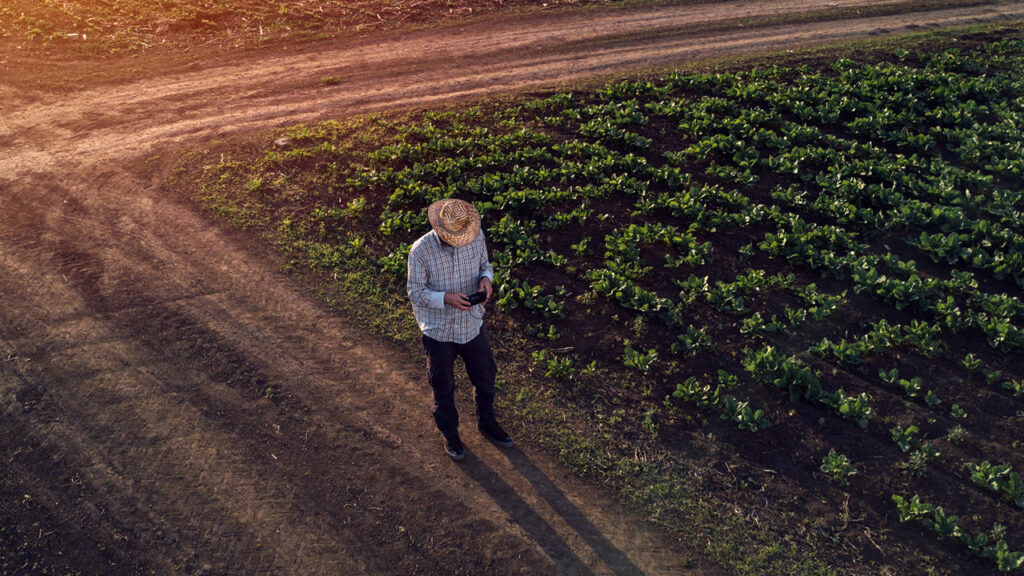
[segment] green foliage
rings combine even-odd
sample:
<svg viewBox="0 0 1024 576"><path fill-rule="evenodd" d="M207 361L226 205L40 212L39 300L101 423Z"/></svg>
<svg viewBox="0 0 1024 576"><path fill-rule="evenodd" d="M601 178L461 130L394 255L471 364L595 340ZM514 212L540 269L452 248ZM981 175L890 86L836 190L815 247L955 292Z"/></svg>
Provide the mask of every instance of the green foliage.
<svg viewBox="0 0 1024 576"><path fill-rule="evenodd" d="M1007 380L1002 383L1002 387L1007 390L1011 392L1014 396L1019 397L1024 396L1024 380Z"/></svg>
<svg viewBox="0 0 1024 576"><path fill-rule="evenodd" d="M853 421L862 429L867 428L868 423L874 412L869 403L870 399L866 393L861 393L855 396L848 396L844 394L843 389L840 388L837 392L823 394L822 401L832 407L844 418Z"/></svg>
<svg viewBox="0 0 1024 576"><path fill-rule="evenodd" d="M407 264L410 246L404 243L400 243L392 252L378 259L378 263L382 272L391 274L404 280L407 272Z"/></svg>
<svg viewBox="0 0 1024 576"><path fill-rule="evenodd" d="M926 473L927 466L930 462L938 457L940 453L931 444L919 443L915 448L911 450L906 461L899 465L900 469L909 477L921 477Z"/></svg>
<svg viewBox="0 0 1024 576"><path fill-rule="evenodd" d="M984 461L979 464L966 462L965 466L970 472L972 482L979 486L998 493L1003 497L1019 507L1024 508L1024 483L1019 473L1015 472L1009 464L997 465Z"/></svg>
<svg viewBox="0 0 1024 576"><path fill-rule="evenodd" d="M910 425L905 428L897 426L890 430L893 441L898 445L901 451L905 453L920 446L920 443L916 437L919 432L919 427Z"/></svg>
<svg viewBox="0 0 1024 576"><path fill-rule="evenodd" d="M616 83L594 93L560 94L490 114L475 110L430 112L409 123L394 124L348 164L338 150L361 137L314 127L291 131L292 150L271 150L250 173L229 162L210 172L209 189L227 190L216 209L243 219L258 213L285 251L342 279L359 273L400 295L406 247L428 227L424 208L438 198L456 196L473 201L481 213L496 273L494 311L527 351L527 369L564 382L601 373L600 386L588 398L599 411L611 404L636 406L633 417L609 421L599 435L655 441L671 456L678 455L664 431L686 419L682 401L713 412L743 430L764 430L768 413L784 413L796 423L821 419L814 412L826 409L864 429L874 417L873 401L889 422L909 422L929 406L929 435L946 411L957 422L980 417L974 387L988 386L1008 404L1024 395L1016 356L1024 347L1024 304L1020 296L1024 227L1024 135L1024 43L1012 42L969 54L903 55L896 64L858 64L845 60L826 70L772 68L742 73L672 74L660 80ZM915 425L890 428L894 444L864 465L871 471L926 476L939 451ZM905 513L946 537L959 537L972 553L991 556L1000 568L1016 562L1001 536L958 532L958 519L932 507L919 516L908 503ZM600 332L576 334L603 322L608 329L585 348L607 361L600 367L567 347L557 355L543 349L556 339L568 346ZM994 465L977 473L992 494L1006 494L1015 477ZM750 407L758 386L783 392L795 405ZM574 460L587 471L614 469L605 451L593 450ZM1020 440L981 437L990 427L976 426L970 440L999 452ZM701 372L740 364L749 378L719 371L717 379ZM834 455L826 473L842 483L842 454ZM968 433L958 422L946 431L950 443L962 442ZM555 404L571 387L542 382ZM297 210L299 196L323 203ZM649 403L654 394L666 398L658 412ZM624 336L632 339L621 352L613 343ZM859 432L851 427L844 441L857 442ZM630 453L629 466L644 468Z"/></svg>
<svg viewBox="0 0 1024 576"><path fill-rule="evenodd" d="M737 387L739 382L738 377L720 369L718 375L718 384L714 386L710 384L701 383L697 377L690 377L678 384L672 394L674 399L693 403L700 407L714 408L720 412L721 418L733 421L739 428L753 432L769 427L770 423L766 417L763 409L752 409L748 402L738 400L727 392Z"/></svg>
<svg viewBox="0 0 1024 576"><path fill-rule="evenodd" d="M545 369L545 376L561 380L572 380L575 374L574 360L570 357L560 357L546 350L540 350L532 353L532 358Z"/></svg>
<svg viewBox="0 0 1024 576"><path fill-rule="evenodd" d="M598 293L612 297L625 308L644 314L654 314L672 309L672 304L670 300L660 297L655 293L638 285L626 274L620 274L608 269L596 269L588 272L587 277L593 290Z"/></svg>
<svg viewBox="0 0 1024 576"><path fill-rule="evenodd" d="M809 400L818 400L823 394L820 381L814 374L812 370L796 357L782 355L774 346L767 346L757 350L748 348L744 350L745 356L743 362L745 370L749 372L759 381L771 384L777 388L788 391L791 402L795 402L803 397Z"/></svg>
<svg viewBox="0 0 1024 576"><path fill-rule="evenodd" d="M646 375L651 371L658 358L657 350L651 348L646 352L637 351L627 344L623 353L622 358L623 364L628 367L633 368Z"/></svg>
<svg viewBox="0 0 1024 576"><path fill-rule="evenodd" d="M686 330L677 336L677 341L671 345L671 349L672 353L686 357L690 357L694 356L701 350L712 346L712 340L705 328L698 328L691 324L687 326Z"/></svg>
<svg viewBox="0 0 1024 576"><path fill-rule="evenodd" d="M542 286L512 279L506 279L498 285L496 303L499 309L506 310L514 309L521 304L528 310L548 319L560 319L564 314L565 303L555 295L545 294Z"/></svg>
<svg viewBox="0 0 1024 576"><path fill-rule="evenodd" d="M956 424L947 431L946 439L953 444L958 444L965 440L967 436L967 431L962 425Z"/></svg>
<svg viewBox="0 0 1024 576"><path fill-rule="evenodd" d="M925 502L916 494L909 499L894 493L891 497L897 508L900 522L917 522L934 532L941 538L957 538L967 547L971 554L994 560L999 571L1007 572L1024 567L1024 553L1010 551L1005 541L1005 529L999 524L994 525L988 534L972 535L961 527L957 516L947 514L942 507Z"/></svg>
<svg viewBox="0 0 1024 576"><path fill-rule="evenodd" d="M830 449L829 453L824 457L821 465L820 470L826 474L833 480L845 486L849 485L850 478L858 472L847 456L837 453L834 449Z"/></svg>
<svg viewBox="0 0 1024 576"><path fill-rule="evenodd" d="M966 418L967 414L965 410L958 404L952 404L950 411L950 417L956 419L961 420Z"/></svg>
<svg viewBox="0 0 1024 576"><path fill-rule="evenodd" d="M969 352L962 361L962 365L966 368L969 373L973 374L978 372L983 363L981 359L977 358L975 354Z"/></svg>

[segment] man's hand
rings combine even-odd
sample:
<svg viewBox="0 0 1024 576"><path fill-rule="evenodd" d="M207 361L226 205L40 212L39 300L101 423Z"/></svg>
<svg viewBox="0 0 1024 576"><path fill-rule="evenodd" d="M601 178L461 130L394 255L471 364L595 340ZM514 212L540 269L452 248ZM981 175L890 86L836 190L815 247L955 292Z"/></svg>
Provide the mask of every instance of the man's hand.
<svg viewBox="0 0 1024 576"><path fill-rule="evenodd" d="M444 297L444 301L446 305L453 307L457 309L467 311L471 309L471 306L467 298L467 295L460 293L445 293Z"/></svg>
<svg viewBox="0 0 1024 576"><path fill-rule="evenodd" d="M479 290L486 292L486 297L483 304L487 304L491 298L493 290L491 280L487 277L482 277L479 282Z"/></svg>

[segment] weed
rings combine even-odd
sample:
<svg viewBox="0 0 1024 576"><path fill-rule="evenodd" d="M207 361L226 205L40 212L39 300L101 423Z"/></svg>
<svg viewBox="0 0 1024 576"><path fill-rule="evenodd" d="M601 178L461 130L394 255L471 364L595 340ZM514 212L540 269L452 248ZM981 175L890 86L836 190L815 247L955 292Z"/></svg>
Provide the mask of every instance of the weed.
<svg viewBox="0 0 1024 576"><path fill-rule="evenodd" d="M967 432L965 428L959 424L956 424L948 430L946 437L949 442L954 444L958 444L964 441L967 436Z"/></svg>

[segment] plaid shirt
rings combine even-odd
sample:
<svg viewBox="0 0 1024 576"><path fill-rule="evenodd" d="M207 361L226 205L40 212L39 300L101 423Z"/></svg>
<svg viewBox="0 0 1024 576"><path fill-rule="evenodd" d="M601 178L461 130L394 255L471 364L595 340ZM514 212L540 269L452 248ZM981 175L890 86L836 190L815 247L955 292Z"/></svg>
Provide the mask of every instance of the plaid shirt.
<svg viewBox="0 0 1024 576"><path fill-rule="evenodd" d="M483 230L470 245L455 247L442 243L436 233L432 230L412 244L409 255L407 289L416 319L424 335L436 340L461 344L468 342L479 334L485 307L480 303L465 311L446 306L444 302L444 296L446 292L470 294L479 290L479 283L483 276L493 280L493 269L489 261Z"/></svg>

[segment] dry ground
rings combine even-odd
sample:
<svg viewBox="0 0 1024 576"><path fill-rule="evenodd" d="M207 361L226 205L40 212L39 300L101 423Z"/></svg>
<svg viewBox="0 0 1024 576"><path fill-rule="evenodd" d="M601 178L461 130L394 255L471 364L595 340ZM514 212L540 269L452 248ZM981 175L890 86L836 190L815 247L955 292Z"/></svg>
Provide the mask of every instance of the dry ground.
<svg viewBox="0 0 1024 576"><path fill-rule="evenodd" d="M934 10L912 1L890 16L793 19L821 4L804 0L730 2L478 20L473 25L405 32L284 52L219 53L200 63L171 54L111 61L46 62L12 55L2 59L0 134L0 451L0 573L177 574L718 574L723 571L698 560L695 547L669 540L599 489L577 482L528 445L501 452L467 429L470 456L461 465L446 461L432 427L423 368L329 312L280 273L280 259L244 235L224 230L167 188L168 170L181 148L204 147L296 122L447 102L719 57L919 29L1024 17L1024 4L1008 1ZM835 10L860 6L857 0L832 1Z"/></svg>

